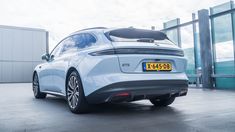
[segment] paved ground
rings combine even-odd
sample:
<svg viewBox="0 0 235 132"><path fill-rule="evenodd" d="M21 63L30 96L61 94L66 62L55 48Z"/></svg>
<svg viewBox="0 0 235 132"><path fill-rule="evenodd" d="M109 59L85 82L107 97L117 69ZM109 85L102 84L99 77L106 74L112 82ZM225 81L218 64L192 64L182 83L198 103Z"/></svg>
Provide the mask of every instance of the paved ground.
<svg viewBox="0 0 235 132"><path fill-rule="evenodd" d="M85 131L100 132L120 132L124 131L145 132L151 131L152 132L197 132L201 131L208 132L235 132L235 92L227 91L215 91L195 89L191 89L187 97L182 97L177 99L174 104L169 107L163 108L155 108L147 101L140 101L132 103L127 103L111 105L106 105L94 106L92 113L80 115L76 115L71 113L68 108L65 101L57 97L50 96L44 100L35 100L31 91L31 84L0 84L0 132L16 131L19 132L38 131L42 132L46 131L53 132L67 131L71 132L74 131L81 132Z"/></svg>

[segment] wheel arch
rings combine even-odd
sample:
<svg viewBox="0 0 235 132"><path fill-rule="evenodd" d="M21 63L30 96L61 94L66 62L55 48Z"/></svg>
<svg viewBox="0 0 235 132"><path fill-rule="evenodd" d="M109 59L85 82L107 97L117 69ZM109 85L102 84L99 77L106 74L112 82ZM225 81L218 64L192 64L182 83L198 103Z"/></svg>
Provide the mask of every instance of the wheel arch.
<svg viewBox="0 0 235 132"><path fill-rule="evenodd" d="M77 72L80 79L81 79L81 77L78 71L75 67L70 67L67 71L65 81L65 90L66 92L67 85L67 81L70 74L74 71L76 71Z"/></svg>

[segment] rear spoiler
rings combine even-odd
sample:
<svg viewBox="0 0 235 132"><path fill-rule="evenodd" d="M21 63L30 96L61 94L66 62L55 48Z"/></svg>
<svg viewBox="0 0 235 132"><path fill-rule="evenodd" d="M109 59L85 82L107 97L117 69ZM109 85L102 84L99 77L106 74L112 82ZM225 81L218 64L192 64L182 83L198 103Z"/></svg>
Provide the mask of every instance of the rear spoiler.
<svg viewBox="0 0 235 132"><path fill-rule="evenodd" d="M148 30L143 29L127 28L121 28L117 29L111 30L105 33L105 36L111 41L113 41L110 36L120 37L121 38L134 39L143 38L147 38L155 40L161 40L168 39L167 35L164 33L160 31Z"/></svg>

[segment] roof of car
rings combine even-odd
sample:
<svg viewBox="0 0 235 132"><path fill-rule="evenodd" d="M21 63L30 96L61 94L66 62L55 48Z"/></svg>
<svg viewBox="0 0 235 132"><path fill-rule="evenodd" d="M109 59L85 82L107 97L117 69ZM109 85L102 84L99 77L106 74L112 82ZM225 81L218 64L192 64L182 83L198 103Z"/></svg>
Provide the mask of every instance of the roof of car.
<svg viewBox="0 0 235 132"><path fill-rule="evenodd" d="M71 34L75 34L88 31L94 31L97 30L95 31L100 30L109 29L105 27L93 27L91 28L87 28L79 30Z"/></svg>

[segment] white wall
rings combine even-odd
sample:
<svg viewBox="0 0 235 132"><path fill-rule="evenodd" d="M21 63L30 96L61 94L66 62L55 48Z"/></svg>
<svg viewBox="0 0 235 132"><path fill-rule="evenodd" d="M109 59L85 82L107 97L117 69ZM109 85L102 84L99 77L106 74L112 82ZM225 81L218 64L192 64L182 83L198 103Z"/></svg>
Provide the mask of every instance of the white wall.
<svg viewBox="0 0 235 132"><path fill-rule="evenodd" d="M41 55L45 53L47 49L48 45L47 42L47 32L44 30L38 29L24 28L14 27L4 26L0 26L0 82L31 82L32 78L32 73L34 68L37 64L42 62L41 59Z"/></svg>

